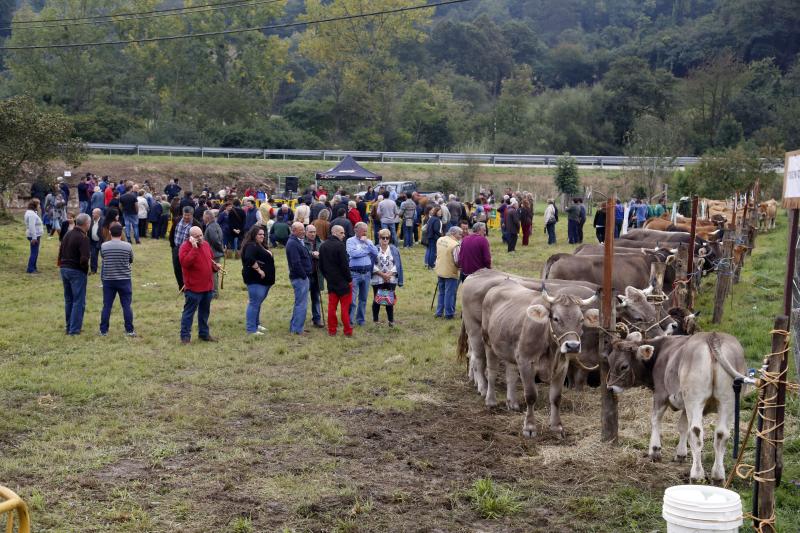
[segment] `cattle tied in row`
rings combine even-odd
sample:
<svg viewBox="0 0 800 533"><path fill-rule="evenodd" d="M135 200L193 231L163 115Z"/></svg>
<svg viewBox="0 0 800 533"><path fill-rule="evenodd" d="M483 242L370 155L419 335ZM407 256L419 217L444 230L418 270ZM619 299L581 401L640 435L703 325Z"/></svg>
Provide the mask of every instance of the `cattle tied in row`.
<svg viewBox="0 0 800 533"><path fill-rule="evenodd" d="M675 455L675 460L684 461L687 454L687 441L692 453L691 480L698 481L706 479L702 463L703 433L703 414L716 411L718 416L714 428L714 464L711 471L711 481L719 483L725 479L723 462L734 414L734 395L732 386L735 378L744 379L745 365L744 350L736 338L724 333L710 332L684 336L665 336L645 341L635 332L625 339L611 342L608 356L609 370L607 388L618 394L631 387L645 387L654 391L651 418L651 435L648 454L653 461L661 461L661 420L667 408L680 411L678 426L679 440Z"/></svg>
<svg viewBox="0 0 800 533"><path fill-rule="evenodd" d="M494 270L484 269L471 275L465 280L462 291L462 326L458 344L459 357L469 354L469 379L474 381L479 392L486 397L486 404L492 406L496 404L493 385L494 377L489 377L492 384L491 394L486 394L489 386L485 373L487 365L483 324L486 314L485 299L491 290L506 282L514 282L509 287L518 291L527 288L541 297L542 281L513 275ZM618 314L636 323L644 325L654 336L665 333L661 327L662 319L659 312L647 299L644 293L632 287L628 287L624 295L620 295L617 306ZM580 353L573 353L568 357L570 382L579 387L585 382L588 373L597 367L601 356L597 353L599 328L595 327L583 327L580 337ZM593 298L599 287L595 284L579 281L547 280L548 298L556 297L562 291L587 303L586 308L596 311L598 302ZM507 376L507 405L511 410L520 408L515 395L518 369L506 364ZM519 316L525 314L530 305L521 295L509 298L517 304ZM551 397L555 393L559 401L563 380L554 387L551 379ZM550 349L550 339L546 334L535 338ZM545 301L544 306L551 305ZM560 356L560 352L553 353Z"/></svg>

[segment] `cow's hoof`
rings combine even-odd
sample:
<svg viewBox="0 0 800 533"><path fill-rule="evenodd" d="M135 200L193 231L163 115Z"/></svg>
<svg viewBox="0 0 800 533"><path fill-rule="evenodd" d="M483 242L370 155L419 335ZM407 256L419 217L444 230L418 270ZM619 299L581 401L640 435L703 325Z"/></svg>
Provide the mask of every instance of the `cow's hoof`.
<svg viewBox="0 0 800 533"><path fill-rule="evenodd" d="M652 462L661 462L662 457L661 450L660 448L652 448L649 454L649 456Z"/></svg>
<svg viewBox="0 0 800 533"><path fill-rule="evenodd" d="M536 434L534 429L530 429L524 428L523 429L522 433L525 438L531 438L535 437Z"/></svg>
<svg viewBox="0 0 800 533"><path fill-rule="evenodd" d="M506 405L508 410L517 412L520 411L520 404L517 402L506 401Z"/></svg>
<svg viewBox="0 0 800 533"><path fill-rule="evenodd" d="M675 455L673 461L676 462L680 463L684 463L687 457L686 455Z"/></svg>
<svg viewBox="0 0 800 533"><path fill-rule="evenodd" d="M562 426L557 426L559 427L552 427L550 428L553 433L558 439L563 440L565 439L565 432Z"/></svg>
<svg viewBox="0 0 800 533"><path fill-rule="evenodd" d="M496 399L488 395L486 397L485 405L489 408L493 408L497 406L497 402Z"/></svg>

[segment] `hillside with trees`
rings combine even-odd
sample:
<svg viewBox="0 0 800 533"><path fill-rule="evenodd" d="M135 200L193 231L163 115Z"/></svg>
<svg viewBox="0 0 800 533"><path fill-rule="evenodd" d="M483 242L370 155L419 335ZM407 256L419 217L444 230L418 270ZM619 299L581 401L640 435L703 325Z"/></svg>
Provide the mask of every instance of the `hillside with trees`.
<svg viewBox="0 0 800 533"><path fill-rule="evenodd" d="M601 154L641 153L647 149L674 154L693 155L745 145L766 155L800 147L800 13L795 0L516 0L470 1L443 7L318 23L314 21L420 5L420 0L309 0L229 2L210 1L40 0L20 2L0 0L0 38L6 47L133 40L257 27L270 29L193 38L99 46L0 51L0 98L29 93L40 106L58 108L74 120L75 133L86 141L294 148Z"/></svg>

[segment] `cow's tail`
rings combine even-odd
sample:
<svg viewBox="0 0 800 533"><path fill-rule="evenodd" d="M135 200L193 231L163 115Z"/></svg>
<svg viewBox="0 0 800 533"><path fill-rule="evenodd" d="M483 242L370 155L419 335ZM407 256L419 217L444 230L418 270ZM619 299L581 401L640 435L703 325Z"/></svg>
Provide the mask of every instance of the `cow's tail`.
<svg viewBox="0 0 800 533"><path fill-rule="evenodd" d="M707 342L712 354L712 359L716 360L729 376L734 379L738 378L748 382L748 378L740 373L732 367L730 363L721 353L721 342L715 331L710 336Z"/></svg>
<svg viewBox="0 0 800 533"><path fill-rule="evenodd" d="M468 338L466 330L465 324L462 319L460 334L458 338L457 347L457 363L463 363L467 360L468 346Z"/></svg>
<svg viewBox="0 0 800 533"><path fill-rule="evenodd" d="M561 258L562 254L554 254L549 257L546 262L543 268L542 275L542 279L547 279L550 271L553 265Z"/></svg>

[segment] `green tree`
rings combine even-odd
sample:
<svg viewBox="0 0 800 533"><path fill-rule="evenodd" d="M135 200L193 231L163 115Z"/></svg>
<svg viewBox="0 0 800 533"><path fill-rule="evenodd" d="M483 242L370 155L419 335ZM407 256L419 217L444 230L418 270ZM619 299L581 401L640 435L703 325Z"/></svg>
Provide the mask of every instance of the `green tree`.
<svg viewBox="0 0 800 533"><path fill-rule="evenodd" d="M648 198L653 197L661 188L670 175L676 158L682 154L685 142L682 133L683 125L674 118L666 120L650 115L640 115L635 121L631 133L627 136L625 151L631 162L630 168L626 173L629 189L636 185L640 187Z"/></svg>
<svg viewBox="0 0 800 533"><path fill-rule="evenodd" d="M531 67L527 65L521 65L514 70L512 77L504 80L502 86L502 91L497 103L496 116L497 131L495 142L497 151L508 153L523 152L530 148L530 120L528 114L534 89L532 81L533 74Z"/></svg>
<svg viewBox="0 0 800 533"><path fill-rule="evenodd" d="M575 159L568 154L570 153L565 153L557 159L554 178L554 182L558 190L562 193L569 196L578 194L580 185L577 163Z"/></svg>
<svg viewBox="0 0 800 533"><path fill-rule="evenodd" d="M80 140L72 136L72 121L60 112L47 111L39 108L30 96L20 96L0 101L0 210L5 211L8 196L16 185L26 180L26 176L42 177L47 173L51 160L62 159L74 167L78 166L84 157Z"/></svg>
<svg viewBox="0 0 800 533"><path fill-rule="evenodd" d="M698 164L687 169L685 179L679 181L678 185L684 188L680 193L694 193L710 198L725 198L737 192L743 192L751 189L758 179L763 190L769 190L777 178L777 174L769 167L770 163L765 159L754 144L743 144L736 147L708 153L703 156Z"/></svg>

